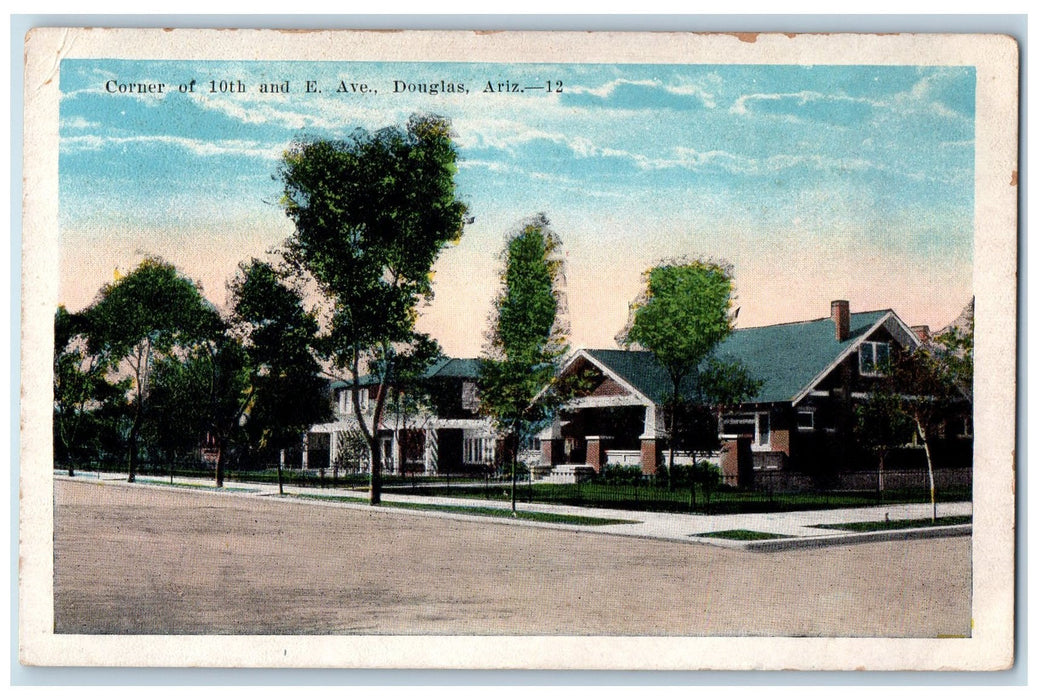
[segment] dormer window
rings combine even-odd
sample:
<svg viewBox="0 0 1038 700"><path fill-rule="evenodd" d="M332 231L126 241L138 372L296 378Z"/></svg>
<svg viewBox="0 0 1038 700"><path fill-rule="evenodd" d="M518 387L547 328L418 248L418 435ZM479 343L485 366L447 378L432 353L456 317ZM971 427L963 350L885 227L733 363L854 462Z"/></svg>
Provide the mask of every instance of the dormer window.
<svg viewBox="0 0 1038 700"><path fill-rule="evenodd" d="M475 382L463 381L462 388L461 405L464 410L475 412L479 410L479 401L478 390Z"/></svg>
<svg viewBox="0 0 1038 700"><path fill-rule="evenodd" d="M862 376L884 376L890 361L890 347L888 342L863 342L859 348L859 371Z"/></svg>

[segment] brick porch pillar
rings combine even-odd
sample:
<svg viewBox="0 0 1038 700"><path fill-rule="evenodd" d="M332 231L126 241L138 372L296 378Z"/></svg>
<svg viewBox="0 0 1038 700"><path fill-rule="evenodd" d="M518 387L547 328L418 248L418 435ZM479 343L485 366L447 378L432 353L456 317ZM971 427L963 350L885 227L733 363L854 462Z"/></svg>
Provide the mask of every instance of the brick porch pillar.
<svg viewBox="0 0 1038 700"><path fill-rule="evenodd" d="M641 463L643 475L647 475L651 476L656 474L658 463L658 453L657 440L654 438L647 438L643 437L641 440Z"/></svg>
<svg viewBox="0 0 1038 700"><path fill-rule="evenodd" d="M734 486L739 486L739 453L737 440L727 439L722 441L720 453L720 467L725 485Z"/></svg>
<svg viewBox="0 0 1038 700"><path fill-rule="evenodd" d="M563 440L560 438L542 438L541 443L541 464L546 465L554 465L561 462L562 446Z"/></svg>
<svg viewBox="0 0 1038 700"><path fill-rule="evenodd" d="M587 443L585 464L599 473L605 461L605 452L604 443L608 436L586 436Z"/></svg>

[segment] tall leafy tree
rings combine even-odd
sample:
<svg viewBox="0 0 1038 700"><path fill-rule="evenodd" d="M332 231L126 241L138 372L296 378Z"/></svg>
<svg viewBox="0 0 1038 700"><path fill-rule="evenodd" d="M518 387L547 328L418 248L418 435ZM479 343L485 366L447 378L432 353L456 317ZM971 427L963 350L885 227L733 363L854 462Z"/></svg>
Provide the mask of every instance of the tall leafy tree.
<svg viewBox="0 0 1038 700"><path fill-rule="evenodd" d="M673 487L673 471L678 419L682 413L688 413L686 388L692 387L699 396L693 402L711 404L717 402L710 394L716 392L729 395L717 398L733 404L751 388L748 377L740 377L737 368L719 365L707 375L699 370L718 345L733 332L732 304L733 300L732 267L727 263L700 259L667 261L645 272L645 290L631 306L632 317L621 338L628 346L637 345L651 352L670 378L670 388L665 407L668 436L667 478L669 487ZM740 381L725 381L726 374ZM706 381L716 375L716 382Z"/></svg>
<svg viewBox="0 0 1038 700"><path fill-rule="evenodd" d="M89 352L87 345L88 332L86 319L83 315L71 313L63 306L59 306L55 315L55 338L53 371L54 383L54 441L58 459L67 462L69 475L73 477L76 460L81 457L83 443L95 440L100 436L89 434L97 432L103 419L101 409L125 393L126 387L107 381L106 368L100 356Z"/></svg>
<svg viewBox="0 0 1038 700"><path fill-rule="evenodd" d="M147 258L130 274L102 287L95 303L84 312L89 329L88 350L99 357L106 368L117 373L125 371L129 374L132 420L127 439L128 482L135 480L139 456L139 439L148 415L154 363L157 357L168 356L180 349L191 348L212 335L219 323L219 315L202 296L197 285L179 273L174 266L156 258Z"/></svg>
<svg viewBox="0 0 1038 700"><path fill-rule="evenodd" d="M540 392L555 381L559 364L567 349L563 316L563 288L565 281L561 242L544 213L524 221L507 240L503 254L502 290L494 302L494 316L486 350L481 362L480 391L480 408L493 418L506 443L506 453L511 456L512 510L516 509L516 469L520 444L530 427L538 422L551 407L551 400L533 401Z"/></svg>
<svg viewBox="0 0 1038 700"><path fill-rule="evenodd" d="M329 345L331 362L352 380L352 403L357 422L370 448L372 458L370 503L380 503L382 458L378 436L387 397L385 379L392 374L396 354L414 341L418 304L432 296L431 269L443 248L461 237L467 209L454 193L457 155L448 120L430 116L412 116L405 128L391 127L372 133L360 129L342 141L317 140L295 143L284 155L279 174L284 187L283 207L296 228L287 246L287 259L315 280L332 305ZM362 411L359 400L360 378L378 358L381 375L371 414Z"/></svg>
<svg viewBox="0 0 1038 700"><path fill-rule="evenodd" d="M306 309L300 292L283 279L282 273L269 263L254 259L240 265L238 273L230 286L233 309L231 320L233 330L243 341L248 371L247 389L242 393L241 412L246 415L245 430L259 451L278 450L297 445L308 426L326 420L330 414L322 368L316 357L319 325L314 313ZM279 485L281 475L279 462Z"/></svg>

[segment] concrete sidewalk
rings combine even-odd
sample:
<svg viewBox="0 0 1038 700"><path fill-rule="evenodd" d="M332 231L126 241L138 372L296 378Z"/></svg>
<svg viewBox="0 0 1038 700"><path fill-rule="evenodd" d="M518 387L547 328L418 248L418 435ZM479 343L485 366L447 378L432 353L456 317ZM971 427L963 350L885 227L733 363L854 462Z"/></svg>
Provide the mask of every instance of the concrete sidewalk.
<svg viewBox="0 0 1038 700"><path fill-rule="evenodd" d="M824 526L858 522L930 518L930 504L908 504L826 510L718 515L658 513L537 503L518 503L517 510L630 521L622 524L590 525L542 522L504 517L492 517L495 523L686 542L756 551L835 545L884 540L966 535L973 529L970 524L857 533ZM473 508L497 508L508 514L510 507L506 502L466 498L383 493L383 504L398 502ZM331 498L342 497L366 499L366 490L286 486L284 498L302 496ZM221 493L228 496L267 498L279 497L277 485L228 481ZM214 487L213 479L175 477L173 486L158 476L138 476L139 487L157 488ZM486 521L489 516L430 510L406 510L385 505L378 508L395 513L409 513L417 516ZM704 533L743 530L775 536L771 539L739 540L702 536ZM80 472L74 480L126 484L126 474ZM938 516L972 515L972 502L938 503ZM371 510L366 502L316 501L329 506ZM66 472L54 471L55 478L69 479Z"/></svg>

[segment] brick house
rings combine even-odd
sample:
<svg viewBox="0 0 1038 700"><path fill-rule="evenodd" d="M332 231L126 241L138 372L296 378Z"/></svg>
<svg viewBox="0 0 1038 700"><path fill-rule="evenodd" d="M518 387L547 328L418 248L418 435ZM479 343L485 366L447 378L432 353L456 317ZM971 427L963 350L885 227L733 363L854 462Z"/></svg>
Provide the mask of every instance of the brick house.
<svg viewBox="0 0 1038 700"><path fill-rule="evenodd" d="M388 401L378 431L383 459L383 471L390 474L409 473L434 474L443 473L480 474L494 465L497 447L495 436L490 420L478 414L478 391L479 365L476 359L446 358L432 365L425 373L424 383L429 395L428 404L407 414L394 411ZM303 468L323 468L336 462L350 435L360 431L352 404L351 383L339 381L331 384L334 419L327 423L312 426L304 438ZM379 384L373 377L365 376L360 381L358 400L370 426ZM364 454L357 463L344 466L363 471L370 470L370 458Z"/></svg>
<svg viewBox="0 0 1038 700"><path fill-rule="evenodd" d="M861 466L864 456L852 449L853 405L873 388L888 360L921 345L920 334L904 323L892 309L851 313L848 301L832 301L830 315L819 319L736 330L715 350L718 358L739 360L761 385L756 395L720 419L722 449L714 458L719 462L726 484L749 485L761 473L806 475ZM665 456L663 405L672 388L667 374L648 351L605 349L591 349L574 352L562 369L563 376L580 373L589 378L591 388L566 403L556 420L539 435L539 472L561 474L591 470L598 472L606 464L640 465L644 474L653 474Z"/></svg>

